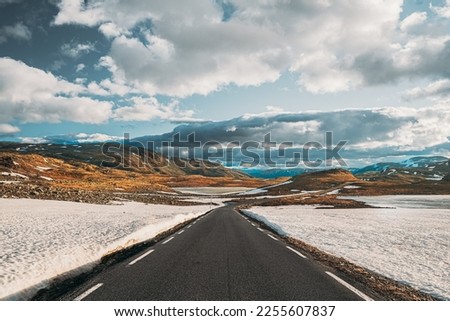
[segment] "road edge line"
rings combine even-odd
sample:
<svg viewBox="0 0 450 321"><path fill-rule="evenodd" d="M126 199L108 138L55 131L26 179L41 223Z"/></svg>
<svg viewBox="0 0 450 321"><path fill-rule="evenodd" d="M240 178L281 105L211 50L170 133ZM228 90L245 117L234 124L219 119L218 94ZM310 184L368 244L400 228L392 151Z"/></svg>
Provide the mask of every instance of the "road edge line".
<svg viewBox="0 0 450 321"><path fill-rule="evenodd" d="M153 249L152 249L148 251L132 261L128 264L128 266L132 266L133 265L144 258L150 254L155 250Z"/></svg>
<svg viewBox="0 0 450 321"><path fill-rule="evenodd" d="M342 285L356 294L364 300L367 301L373 301L375 300L362 292L351 285L337 276L330 272L326 271L325 273L334 279Z"/></svg>
<svg viewBox="0 0 450 321"><path fill-rule="evenodd" d="M81 301L88 296L98 289L102 286L103 286L103 283L98 283L98 284L92 287L81 294L74 299L73 301Z"/></svg>

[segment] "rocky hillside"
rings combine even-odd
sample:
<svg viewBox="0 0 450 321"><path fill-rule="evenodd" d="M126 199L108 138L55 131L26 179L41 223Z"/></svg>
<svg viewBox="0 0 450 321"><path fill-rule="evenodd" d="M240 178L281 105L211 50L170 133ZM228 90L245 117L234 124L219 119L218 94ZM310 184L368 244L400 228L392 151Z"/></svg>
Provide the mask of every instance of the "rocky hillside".
<svg viewBox="0 0 450 321"><path fill-rule="evenodd" d="M93 165L105 169L117 169L140 173L151 174L157 174L171 176L196 175L200 175L208 177L225 177L239 179L245 179L249 177L247 174L226 168L219 164L210 162L198 162L180 159L170 160L163 156L155 152L135 147L119 148L117 143L66 145L44 144L29 145L31 144L5 143L0 143L0 152L15 152L22 155L39 155L45 157L55 158L66 162L69 164L76 164L83 163L87 165Z"/></svg>

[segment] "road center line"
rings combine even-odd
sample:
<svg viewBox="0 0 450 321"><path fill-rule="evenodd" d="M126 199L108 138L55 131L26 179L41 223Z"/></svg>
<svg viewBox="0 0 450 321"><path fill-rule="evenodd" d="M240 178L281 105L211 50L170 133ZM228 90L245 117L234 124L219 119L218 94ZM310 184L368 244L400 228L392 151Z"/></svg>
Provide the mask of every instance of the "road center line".
<svg viewBox="0 0 450 321"><path fill-rule="evenodd" d="M267 234L269 237L277 241L279 240L270 234Z"/></svg>
<svg viewBox="0 0 450 321"><path fill-rule="evenodd" d="M172 237L168 239L163 242L162 244L166 244L172 240L173 239L175 238L173 237Z"/></svg>
<svg viewBox="0 0 450 321"><path fill-rule="evenodd" d="M155 250L152 250L154 249L150 250L145 253L129 263L128 265L130 266L133 265L147 256Z"/></svg>
<svg viewBox="0 0 450 321"><path fill-rule="evenodd" d="M258 227L257 229L262 232L264 232L264 230Z"/></svg>
<svg viewBox="0 0 450 321"><path fill-rule="evenodd" d="M353 292L366 301L374 301L373 299L357 289L351 285L335 275L333 273L326 271L326 275L327 274L333 278L338 282Z"/></svg>
<svg viewBox="0 0 450 321"><path fill-rule="evenodd" d="M82 300L91 294L95 291L102 286L103 286L103 283L100 283L92 287L88 290L84 292L80 295L75 298L74 301L80 301Z"/></svg>
<svg viewBox="0 0 450 321"><path fill-rule="evenodd" d="M305 259L307 259L307 257L298 251L288 246L285 247L295 253L301 257Z"/></svg>
<svg viewBox="0 0 450 321"><path fill-rule="evenodd" d="M255 227L257 226L253 223L250 224Z"/></svg>
<svg viewBox="0 0 450 321"><path fill-rule="evenodd" d="M182 234L185 230L181 230L181 231L177 233L178 235Z"/></svg>

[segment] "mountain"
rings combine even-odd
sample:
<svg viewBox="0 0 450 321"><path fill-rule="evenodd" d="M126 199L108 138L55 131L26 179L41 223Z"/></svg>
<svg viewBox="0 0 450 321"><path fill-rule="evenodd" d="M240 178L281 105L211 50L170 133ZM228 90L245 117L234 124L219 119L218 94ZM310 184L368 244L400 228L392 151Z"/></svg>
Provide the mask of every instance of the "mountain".
<svg viewBox="0 0 450 321"><path fill-rule="evenodd" d="M283 177L291 177L305 173L307 170L303 168L271 168L251 167L247 168L243 167L245 168L240 168L241 171L251 176L256 178L269 179L273 179Z"/></svg>
<svg viewBox="0 0 450 321"><path fill-rule="evenodd" d="M171 176L199 175L209 177L227 177L237 179L245 179L250 177L246 174L236 170L229 169L219 164L207 161L201 162L196 162L191 160L179 159L169 159L153 151L133 146L126 146L123 148L119 148L119 144L114 142L102 144L97 143L75 144L31 144L9 143L0 142L0 152L14 152L18 154L28 155L32 154L47 157L59 159L69 163L82 163L90 165L94 165L104 169L107 168L147 174L157 174Z"/></svg>
<svg viewBox="0 0 450 321"><path fill-rule="evenodd" d="M414 176L429 180L441 180L445 175L450 174L450 161L448 158L440 156L436 156L432 157L414 157L397 163L393 162L383 163L379 163L359 169L354 170L351 172L359 177L367 178L370 177L374 178L377 176L395 176L399 175Z"/></svg>

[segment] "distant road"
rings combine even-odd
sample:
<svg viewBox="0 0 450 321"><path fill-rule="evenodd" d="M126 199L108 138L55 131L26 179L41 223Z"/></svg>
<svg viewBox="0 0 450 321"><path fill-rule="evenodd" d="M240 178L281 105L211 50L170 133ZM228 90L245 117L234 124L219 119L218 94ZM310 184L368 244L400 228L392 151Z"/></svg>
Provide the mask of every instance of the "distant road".
<svg viewBox="0 0 450 321"><path fill-rule="evenodd" d="M63 299L78 300L281 300L359 300L366 299L362 293L356 294L355 289L349 290L347 284L343 285L333 275L327 274L322 266L305 257L299 252L289 248L287 244L267 231L260 229L247 220L229 205L215 210L186 227L140 253L96 276Z"/></svg>

